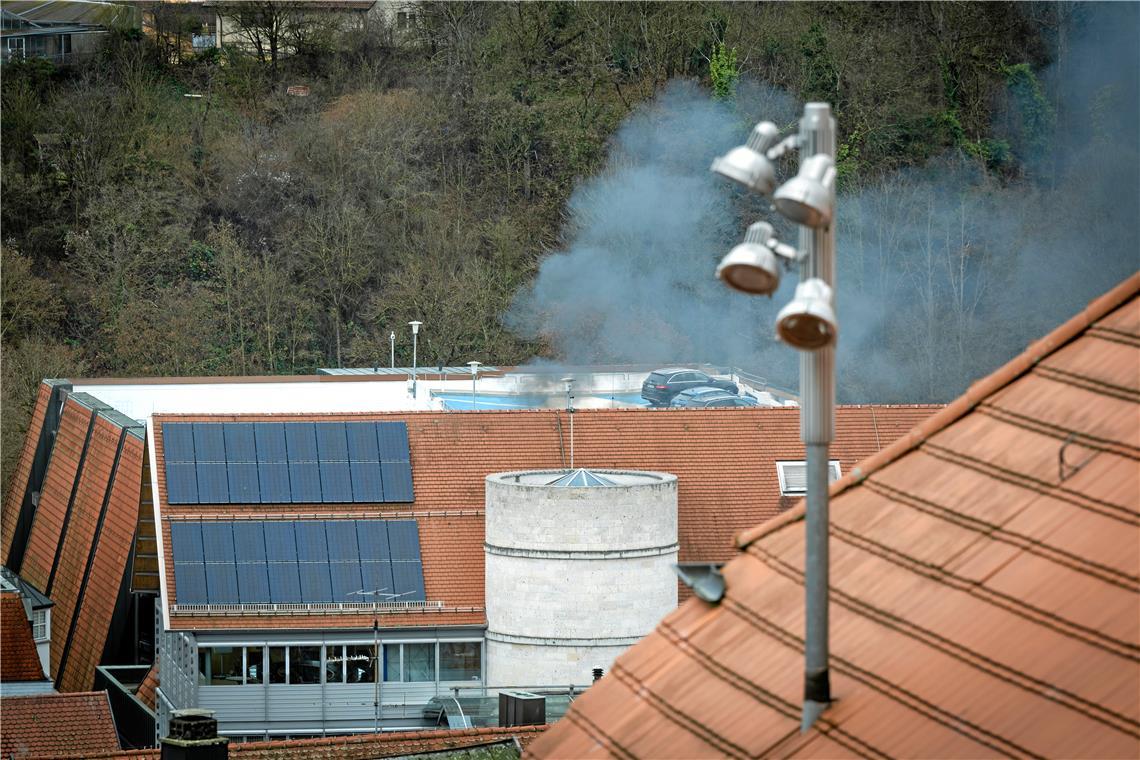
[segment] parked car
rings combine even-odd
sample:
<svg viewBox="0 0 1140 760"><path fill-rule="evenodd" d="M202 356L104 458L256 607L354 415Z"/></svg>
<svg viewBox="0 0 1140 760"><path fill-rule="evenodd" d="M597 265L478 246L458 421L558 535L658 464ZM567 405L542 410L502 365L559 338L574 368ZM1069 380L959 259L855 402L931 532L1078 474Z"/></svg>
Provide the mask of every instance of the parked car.
<svg viewBox="0 0 1140 760"><path fill-rule="evenodd" d="M718 388L735 396L740 390L734 382L714 378L701 371L684 368L664 368L652 372L643 383L641 396L653 406L668 406L676 395L682 391L703 386Z"/></svg>
<svg viewBox="0 0 1140 760"><path fill-rule="evenodd" d="M675 407L696 408L742 406L759 406L758 400L749 396L741 396L730 393L719 387L703 386L682 391L673 398L671 405Z"/></svg>

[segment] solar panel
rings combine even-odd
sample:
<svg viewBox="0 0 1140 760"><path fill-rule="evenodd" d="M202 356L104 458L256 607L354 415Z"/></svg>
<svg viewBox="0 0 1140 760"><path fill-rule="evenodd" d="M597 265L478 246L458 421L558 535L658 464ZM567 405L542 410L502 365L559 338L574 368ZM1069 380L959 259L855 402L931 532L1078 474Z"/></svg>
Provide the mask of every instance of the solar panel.
<svg viewBox="0 0 1140 760"><path fill-rule="evenodd" d="M256 462L250 463L235 463L231 462L227 466L229 498L230 503L241 504L247 504L260 503L261 499L260 495L258 465Z"/></svg>
<svg viewBox="0 0 1140 760"><path fill-rule="evenodd" d="M175 580L176 602L180 604L207 604L206 582L205 567L200 563L182 563L176 562L174 566L175 570Z"/></svg>
<svg viewBox="0 0 1140 760"><path fill-rule="evenodd" d="M280 604L285 603L298 603L302 602L297 562L269 562L267 568L270 591L270 599L272 603Z"/></svg>
<svg viewBox="0 0 1140 760"><path fill-rule="evenodd" d="M300 579L300 585L301 601L307 603L325 603L333 601L347 601L345 600L333 600L330 576L330 565L326 562L299 562L297 566Z"/></svg>
<svg viewBox="0 0 1140 760"><path fill-rule="evenodd" d="M223 431L223 425L216 423L193 423L194 433L195 459L198 463L207 462L226 462L225 443Z"/></svg>
<svg viewBox="0 0 1140 760"><path fill-rule="evenodd" d="M236 566L239 599L242 604L262 604L271 602L271 597L267 564L263 562L253 562L243 563L239 562Z"/></svg>
<svg viewBox="0 0 1140 760"><path fill-rule="evenodd" d="M232 523L235 557L237 562L265 562L267 558L264 531L264 524L260 521L237 521Z"/></svg>
<svg viewBox="0 0 1140 760"><path fill-rule="evenodd" d="M288 464L284 462L258 462L257 467L261 503L289 503L292 499Z"/></svg>
<svg viewBox="0 0 1140 760"><path fill-rule="evenodd" d="M410 455L406 423L402 422L377 422L378 438L381 461L389 462L402 461L410 461Z"/></svg>
<svg viewBox="0 0 1140 760"><path fill-rule="evenodd" d="M330 572L332 601L343 602L365 602L372 601L372 596L355 594L364 588L362 583L360 561L354 562L331 562L328 567Z"/></svg>
<svg viewBox="0 0 1140 760"><path fill-rule="evenodd" d="M318 453L318 458L322 461L348 461L348 450L344 422L323 422L315 423Z"/></svg>
<svg viewBox="0 0 1140 760"><path fill-rule="evenodd" d="M363 595L361 601L369 602L374 601L381 602L390 599L384 595L394 593L393 589L392 564L388 561L377 562L373 561L362 561L360 565L362 577L362 588L366 591L383 593Z"/></svg>
<svg viewBox="0 0 1140 760"><path fill-rule="evenodd" d="M288 462L285 433L285 427L283 423L253 423L257 458L258 462Z"/></svg>
<svg viewBox="0 0 1140 760"><path fill-rule="evenodd" d="M193 433L193 427L191 423L162 423L161 428L165 462L190 463L195 461Z"/></svg>
<svg viewBox="0 0 1140 760"><path fill-rule="evenodd" d="M296 521L294 525L297 548L297 559L302 562L318 562L327 563L329 558L324 521Z"/></svg>
<svg viewBox="0 0 1140 760"><path fill-rule="evenodd" d="M237 604L239 600L236 565L232 561L228 563L205 563L207 595L210 604Z"/></svg>
<svg viewBox="0 0 1140 760"><path fill-rule="evenodd" d="M198 496L198 503L205 504L222 504L229 503L228 474L226 464L224 462L206 463L200 462L196 464Z"/></svg>
<svg viewBox="0 0 1140 760"><path fill-rule="evenodd" d="M353 501L353 495L349 465L347 461L340 462L320 461L319 466L322 496L320 500L326 503L331 502L340 503Z"/></svg>
<svg viewBox="0 0 1140 760"><path fill-rule="evenodd" d="M317 462L295 462L291 461L288 466L291 491L291 502L296 503L322 503L322 494L319 468Z"/></svg>
<svg viewBox="0 0 1140 760"><path fill-rule="evenodd" d="M382 462L381 467L383 488L385 502L414 502L414 497L410 466L408 462Z"/></svg>
<svg viewBox="0 0 1140 760"><path fill-rule="evenodd" d="M422 572L422 564L418 561L392 561L392 567L395 598L396 601L425 601L425 594Z"/></svg>
<svg viewBox="0 0 1140 760"><path fill-rule="evenodd" d="M173 556L175 563L193 562L200 563L204 561L201 524L196 522L171 521L171 536Z"/></svg>
<svg viewBox="0 0 1140 760"><path fill-rule="evenodd" d="M369 462L354 461L349 463L353 501L376 503L385 501L384 496L381 467L380 463L376 461Z"/></svg>
<svg viewBox="0 0 1140 760"><path fill-rule="evenodd" d="M318 458L314 423L284 423L288 458L289 462L296 462L307 461L316 462Z"/></svg>
<svg viewBox="0 0 1140 760"><path fill-rule="evenodd" d="M324 522L329 557L333 561L359 561L360 557L356 531L355 522L350 520L334 520Z"/></svg>
<svg viewBox="0 0 1140 760"><path fill-rule="evenodd" d="M356 524L360 556L362 561L389 561L390 557L389 542L387 528L387 521L381 520L357 520Z"/></svg>
<svg viewBox="0 0 1140 760"><path fill-rule="evenodd" d="M275 521L265 521L263 525L267 558L270 562L277 561L283 561L296 562L297 556L297 549L293 522Z"/></svg>
<svg viewBox="0 0 1140 760"><path fill-rule="evenodd" d="M376 427L376 422L346 422L345 428L348 445L349 460L360 462L376 462L380 461Z"/></svg>
<svg viewBox="0 0 1140 760"><path fill-rule="evenodd" d="M205 522L201 524L204 558L207 563L233 563L235 559L233 532L232 524L228 522Z"/></svg>
<svg viewBox="0 0 1140 760"><path fill-rule="evenodd" d="M254 427L254 423L238 423L228 422L223 424L223 429L226 461L231 463L236 462L257 462Z"/></svg>
<svg viewBox="0 0 1140 760"><path fill-rule="evenodd" d="M418 526L415 520L390 520L387 525L391 552L391 560L396 561L421 561L418 533Z"/></svg>
<svg viewBox="0 0 1140 760"><path fill-rule="evenodd" d="M196 465L192 463L174 463L166 461L166 470L167 501L172 504L195 504L199 502L198 494Z"/></svg>

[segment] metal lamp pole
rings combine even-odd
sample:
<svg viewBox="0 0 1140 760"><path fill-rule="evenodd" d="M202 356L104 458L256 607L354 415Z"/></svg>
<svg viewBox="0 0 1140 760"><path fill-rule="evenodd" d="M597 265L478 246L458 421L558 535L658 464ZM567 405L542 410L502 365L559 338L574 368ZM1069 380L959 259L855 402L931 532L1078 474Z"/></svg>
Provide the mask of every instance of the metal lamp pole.
<svg viewBox="0 0 1140 760"><path fill-rule="evenodd" d="M472 410L476 409L476 383L478 368L482 363L478 361L471 361L466 363L471 367L472 381L472 393L471 398Z"/></svg>
<svg viewBox="0 0 1140 760"><path fill-rule="evenodd" d="M835 381L835 342L820 349L800 352L801 400L801 436L806 448L806 473L807 477L805 587L806 610L805 635L805 684L801 730L806 731L831 702L829 670L829 446L834 437ZM800 225L799 246L803 256L800 266L800 283L812 278L822 279L835 293L835 207L832 199L832 222L820 229ZM823 154L836 159L836 125L828 103L807 103L800 124L800 157Z"/></svg>
<svg viewBox="0 0 1140 760"><path fill-rule="evenodd" d="M394 368L394 352L395 334L392 330L389 337L390 347L390 368Z"/></svg>
<svg viewBox="0 0 1140 760"><path fill-rule="evenodd" d="M417 387L416 383L417 373L417 359L418 337L419 328L423 323L419 321L412 321L408 323L411 326L413 334L413 357L412 380L412 391L413 399L416 399Z"/></svg>

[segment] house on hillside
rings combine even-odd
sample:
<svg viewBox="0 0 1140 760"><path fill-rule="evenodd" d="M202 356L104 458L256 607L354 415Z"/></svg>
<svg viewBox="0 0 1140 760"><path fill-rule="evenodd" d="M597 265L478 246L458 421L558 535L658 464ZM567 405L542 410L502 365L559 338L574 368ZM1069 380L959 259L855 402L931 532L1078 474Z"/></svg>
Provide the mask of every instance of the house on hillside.
<svg viewBox="0 0 1140 760"><path fill-rule="evenodd" d="M796 466L804 458L795 407L696 409L596 408L575 411L554 408L458 412L415 409L405 376L375 374L302 377L44 381L29 430L2 512L0 547L5 564L52 598L51 674L61 692L91 689L99 665L158 663L137 697L154 702L160 736L172 710L197 707L215 710L224 735L247 738L335 734L434 725L444 717L424 712L428 701L456 695L480 697L497 687L585 687L617 652L578 662L568 676L535 676L536 683L494 683L488 643L488 568L501 567L487 557L488 476L511 471L541 471L553 482L573 464L608 476L626 470L659 472L675 479L671 536L655 553L672 552L681 564L717 565L731 558L734 533L777 515L797 499ZM929 406L852 406L838 409L834 468L838 477L936 411ZM666 573L668 604L630 637L614 640L587 630L579 640L623 647L649 631L656 616L690 593ZM529 640L515 635L509 651L524 657ZM579 549L553 547L563 560ZM513 579L495 575L499 588L510 588ZM499 557L521 553L500 546Z"/></svg>
<svg viewBox="0 0 1140 760"><path fill-rule="evenodd" d="M723 569L727 590L718 604L692 599L662 620L655 631L633 647L528 752L534 758L909 757L1039 757L1134 758L1140 755L1140 340L1140 274L1136 274L900 439L844 475L832 488L830 670L835 701L804 734L800 732L804 677L804 508L795 508L738 536L736 555Z"/></svg>
<svg viewBox="0 0 1140 760"><path fill-rule="evenodd" d="M99 2L95 0L1 0L0 7L1 22L0 27L0 53L3 61L40 58L63 64L74 63L96 52L102 39L112 27L136 25L136 10L126 3Z"/></svg>
<svg viewBox="0 0 1140 760"><path fill-rule="evenodd" d="M255 55L264 63L275 63L279 59L315 46L326 44L330 36L361 27L376 4L376 0L298 0L286 3L246 3L229 0L206 0L201 7L214 18L208 26L213 29L213 46L220 48L233 48Z"/></svg>

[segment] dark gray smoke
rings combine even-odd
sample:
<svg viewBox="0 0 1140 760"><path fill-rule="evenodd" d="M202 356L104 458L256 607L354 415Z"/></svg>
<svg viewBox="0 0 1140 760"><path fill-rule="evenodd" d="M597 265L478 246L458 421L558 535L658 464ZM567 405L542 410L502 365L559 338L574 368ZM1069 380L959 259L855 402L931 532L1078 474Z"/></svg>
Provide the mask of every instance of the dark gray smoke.
<svg viewBox="0 0 1140 760"><path fill-rule="evenodd" d="M1056 65L1040 77L1056 116L1055 128L1026 137L1019 92L1011 92L995 126L995 137L1008 140L1027 169L1027 179L1002 187L971 158L956 153L917 169L896 173L838 200L838 303L840 318L839 390L841 401L917 402L949 400L1138 268L1140 261L1140 64L1135 47L1140 21L1138 4L1090 6ZM714 101L692 83L674 82L651 104L631 117L614 138L609 166L572 195L565 251L547 257L533 286L518 296L507 322L522 334L544 336L567 363L704 362L735 365L789 388L797 385L795 352L772 339L774 314L790 297L797 278L789 273L772 300L728 292L712 275L717 261L755 218L768 218L793 245L795 233L763 204L708 172L710 159L739 143L760 116L792 129L799 106L788 97L758 84L741 88L736 110Z"/></svg>

